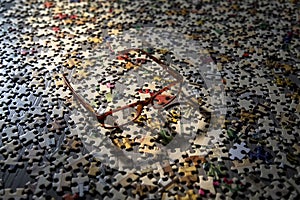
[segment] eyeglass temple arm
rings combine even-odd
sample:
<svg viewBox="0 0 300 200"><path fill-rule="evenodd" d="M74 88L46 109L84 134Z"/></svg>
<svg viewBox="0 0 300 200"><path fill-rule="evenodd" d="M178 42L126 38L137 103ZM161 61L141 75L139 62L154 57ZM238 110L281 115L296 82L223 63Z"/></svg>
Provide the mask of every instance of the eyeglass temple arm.
<svg viewBox="0 0 300 200"><path fill-rule="evenodd" d="M96 115L96 113L92 106L88 103L79 95L77 93L73 88L70 83L66 76L64 75L63 74L63 79L68 88L70 89L72 93L79 101L84 107L86 109L95 115Z"/></svg>
<svg viewBox="0 0 300 200"><path fill-rule="evenodd" d="M182 81L183 79L181 75L176 71L167 66L166 64L155 57L151 55L145 51L141 49L136 49L132 48L134 49L128 49L123 52L135 51L139 51L143 53L160 65L165 69L179 81Z"/></svg>

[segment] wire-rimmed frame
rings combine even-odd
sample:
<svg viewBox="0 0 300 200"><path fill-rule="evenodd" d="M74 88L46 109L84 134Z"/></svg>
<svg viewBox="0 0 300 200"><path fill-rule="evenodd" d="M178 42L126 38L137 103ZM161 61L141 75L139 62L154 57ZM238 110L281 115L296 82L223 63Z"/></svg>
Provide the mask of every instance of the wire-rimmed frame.
<svg viewBox="0 0 300 200"><path fill-rule="evenodd" d="M126 125L135 120L140 116L142 112L144 107L150 104L156 109L160 109L170 104L179 94L181 90L183 79L181 75L176 71L167 66L167 65L155 57L149 54L141 49L127 49L121 53L127 53L131 51L136 51L145 54L149 58L161 66L171 75L176 79L167 86L163 88L159 91L153 94L152 94L150 98L143 101L138 101L125 106L108 111L102 114L98 114L91 105L84 100L73 88L71 84L65 75L63 75L63 79L67 86L71 91L72 93L79 101L83 106L86 109L94 115L97 119L102 127L109 129L119 128ZM121 113L119 112L129 108L136 108L135 115L133 115L131 119L126 122L121 124L116 123L108 125L107 121L108 117L112 116L116 113ZM155 99L176 85L178 88L178 92L172 96L162 105L155 104ZM130 61L130 59L127 58L127 61Z"/></svg>

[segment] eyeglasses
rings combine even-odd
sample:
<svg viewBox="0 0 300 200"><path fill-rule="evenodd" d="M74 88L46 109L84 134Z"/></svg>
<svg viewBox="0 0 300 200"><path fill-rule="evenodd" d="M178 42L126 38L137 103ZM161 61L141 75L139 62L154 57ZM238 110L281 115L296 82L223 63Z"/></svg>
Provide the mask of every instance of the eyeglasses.
<svg viewBox="0 0 300 200"><path fill-rule="evenodd" d="M129 49L120 53L124 54L118 57L128 62L135 62L132 64L139 65L143 64L149 60L153 61L160 65L166 72L172 76L175 80L168 85L157 92L153 93L150 93L150 98L142 101L138 101L106 112L102 114L98 114L91 105L84 100L73 88L71 84L65 75L63 75L63 79L65 83L72 93L78 100L82 104L84 108L92 113L98 120L101 126L107 129L119 128L133 122L138 119L142 112L145 107L151 105L155 109L161 109L165 107L171 103L179 94L183 83L183 79L181 75L176 71L168 66L163 62L141 49ZM134 61L130 58L129 53L131 52L136 52L140 54L143 54L147 57L144 59L137 59Z"/></svg>

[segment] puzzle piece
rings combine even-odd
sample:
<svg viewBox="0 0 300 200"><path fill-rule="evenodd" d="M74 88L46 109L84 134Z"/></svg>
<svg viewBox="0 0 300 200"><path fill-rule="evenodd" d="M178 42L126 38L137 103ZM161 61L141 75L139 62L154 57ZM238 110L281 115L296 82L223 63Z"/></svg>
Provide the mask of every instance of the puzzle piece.
<svg viewBox="0 0 300 200"><path fill-rule="evenodd" d="M134 184L133 190L132 192L135 196L135 198L143 198L141 197L148 196L146 197L151 198L151 191L153 191L155 187L155 186L146 185L140 184ZM155 194L152 195L155 196Z"/></svg>
<svg viewBox="0 0 300 200"><path fill-rule="evenodd" d="M239 159L239 160L243 159L250 150L250 149L246 147L246 143L244 142L240 143L242 144L235 143L231 149L230 147L229 153L231 154L230 159L234 160L235 159Z"/></svg>
<svg viewBox="0 0 300 200"><path fill-rule="evenodd" d="M88 175L92 177L96 177L97 175L100 171L100 167L98 166L98 162L91 162L89 167L86 167L86 171L88 171Z"/></svg>
<svg viewBox="0 0 300 200"><path fill-rule="evenodd" d="M260 172L260 177L266 179L271 179L275 180L276 179L280 179L280 175L278 174L282 173L282 169L279 168L275 165L266 165L264 164L259 166L260 169L258 170L256 170Z"/></svg>
<svg viewBox="0 0 300 200"><path fill-rule="evenodd" d="M62 192L64 188L70 188L71 184L71 181L67 179L72 177L72 176L70 172L64 172L63 169L60 169L59 173L55 173L53 177L54 178L56 183L53 183L53 187L56 188L57 193L58 192Z"/></svg>
<svg viewBox="0 0 300 200"><path fill-rule="evenodd" d="M79 152L77 151L81 149L80 148L82 145L82 143L79 138L75 137L71 138L73 137L67 137L65 140L63 145L62 146L66 152L72 151Z"/></svg>
<svg viewBox="0 0 300 200"><path fill-rule="evenodd" d="M69 166L73 169L77 169L80 167L78 166L83 166L83 167L89 163L88 159L89 155L85 155L79 154L76 158L72 157L69 157L67 160Z"/></svg>
<svg viewBox="0 0 300 200"><path fill-rule="evenodd" d="M24 188L16 188L16 190L14 191L10 189L4 189L2 199L3 197L3 200L15 199L20 200L25 199L27 198L27 194L25 192Z"/></svg>
<svg viewBox="0 0 300 200"><path fill-rule="evenodd" d="M240 174L248 172L252 172L253 171L253 167L257 165L256 164L249 161L251 160L248 159L242 159L242 162L238 161L239 160L234 160L232 161L234 166L231 167L232 170L237 170L239 174Z"/></svg>
<svg viewBox="0 0 300 200"><path fill-rule="evenodd" d="M24 156L22 156L22 159L26 160L27 162L28 160L28 163L38 162L42 160L44 154L44 150L39 149L37 146L33 146L32 149L26 149L24 152Z"/></svg>
<svg viewBox="0 0 300 200"><path fill-rule="evenodd" d="M123 188L126 188L128 186L137 179L139 178L139 176L133 173L130 173L125 176L120 174L119 174L115 176L116 182L116 184L120 184Z"/></svg>
<svg viewBox="0 0 300 200"><path fill-rule="evenodd" d="M34 196L36 197L40 197L44 195L46 191L46 190L51 184L49 175L41 175L37 177L36 178L35 187L34 192Z"/></svg>
<svg viewBox="0 0 300 200"><path fill-rule="evenodd" d="M197 180L196 170L197 170L195 166L190 166L188 163L184 162L184 166L183 167L179 167L178 172L180 175L179 181L184 181L188 183L186 184L191 184L189 183L194 182Z"/></svg>
<svg viewBox="0 0 300 200"><path fill-rule="evenodd" d="M199 181L198 185L200 186L200 190L206 190L213 194L217 193L216 192L216 191L213 184L213 177L207 177L207 181L203 176L199 176Z"/></svg>
<svg viewBox="0 0 300 200"><path fill-rule="evenodd" d="M78 177L74 178L72 178L72 183L74 183L77 185L74 187L72 187L72 192L74 193L78 193L80 198L84 196L84 192L85 192L89 190L89 186L88 184L89 180L88 176L84 176L82 173L78 173Z"/></svg>
<svg viewBox="0 0 300 200"><path fill-rule="evenodd" d="M266 198L271 197L273 199L280 199L284 196L288 194L289 191L285 188L283 184L278 181L273 181L270 185L264 188L265 193L264 194L263 196Z"/></svg>

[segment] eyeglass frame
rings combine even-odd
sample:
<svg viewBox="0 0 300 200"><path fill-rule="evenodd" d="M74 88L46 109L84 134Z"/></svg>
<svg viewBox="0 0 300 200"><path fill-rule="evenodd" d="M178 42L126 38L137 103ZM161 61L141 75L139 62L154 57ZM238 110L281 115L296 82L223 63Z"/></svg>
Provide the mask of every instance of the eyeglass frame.
<svg viewBox="0 0 300 200"><path fill-rule="evenodd" d="M128 53L131 51L135 51L143 53L153 61L160 65L162 67L177 80L167 86L163 88L159 91L155 93L148 99L142 101L138 101L122 107L112 110L111 110L99 115L90 104L85 101L73 88L71 84L65 75L63 75L63 79L68 88L70 89L72 93L79 101L83 106L86 109L95 115L96 118L103 128L109 129L113 129L118 128L122 126L124 126L136 120L141 114L144 107L149 105L150 104L155 108L153 104L154 99L159 95L174 85L179 83L180 84L180 88L177 95L181 92L181 88L183 83L183 77L176 71L167 66L167 65L155 57L151 55L145 51L141 49L128 49L119 53L125 54L124 53ZM112 126L106 126L104 121L107 116L111 115L115 112L131 107L136 107L137 105L137 109L136 116L128 122L120 125ZM170 100L159 109L161 109L165 107L171 103L176 97L177 96L173 96ZM131 62L131 60L127 60L126 56L124 60Z"/></svg>

